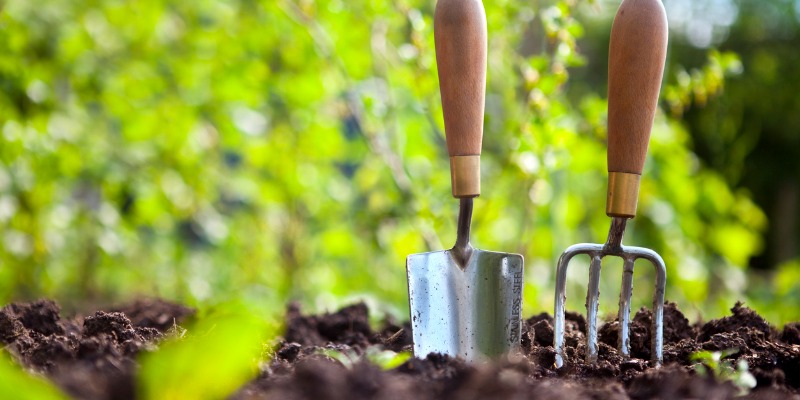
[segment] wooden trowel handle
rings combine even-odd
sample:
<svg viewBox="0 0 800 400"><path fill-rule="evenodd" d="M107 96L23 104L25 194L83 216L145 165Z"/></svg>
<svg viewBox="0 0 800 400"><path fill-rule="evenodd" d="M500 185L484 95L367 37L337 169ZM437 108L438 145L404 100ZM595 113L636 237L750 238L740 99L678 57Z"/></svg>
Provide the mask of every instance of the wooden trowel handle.
<svg viewBox="0 0 800 400"><path fill-rule="evenodd" d="M487 33L485 12L481 0L439 0L436 6L434 18L434 37L447 145L451 166L451 177L453 196L459 198L466 198L480 196L480 157L482 142L485 99L487 56Z"/></svg>
<svg viewBox="0 0 800 400"><path fill-rule="evenodd" d="M609 180L607 210L609 216L631 218L635 216L638 198L639 182L643 169L651 130L657 105L666 56L668 35L667 19L663 5L660 0L623 0L614 20L611 33L609 53L608 108L608 162Z"/></svg>

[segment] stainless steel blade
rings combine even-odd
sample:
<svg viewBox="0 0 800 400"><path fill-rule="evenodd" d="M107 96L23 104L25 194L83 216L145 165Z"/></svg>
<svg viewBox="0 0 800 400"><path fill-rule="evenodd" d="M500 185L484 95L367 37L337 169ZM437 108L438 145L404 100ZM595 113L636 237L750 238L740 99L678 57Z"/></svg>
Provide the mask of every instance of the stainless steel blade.
<svg viewBox="0 0 800 400"><path fill-rule="evenodd" d="M523 286L523 256L516 254L493 252L474 249L463 268L456 262L450 250L408 255L407 266L410 310L415 356L422 358L433 352L462 358L468 361L478 361L518 350L520 342L522 290Z"/></svg>

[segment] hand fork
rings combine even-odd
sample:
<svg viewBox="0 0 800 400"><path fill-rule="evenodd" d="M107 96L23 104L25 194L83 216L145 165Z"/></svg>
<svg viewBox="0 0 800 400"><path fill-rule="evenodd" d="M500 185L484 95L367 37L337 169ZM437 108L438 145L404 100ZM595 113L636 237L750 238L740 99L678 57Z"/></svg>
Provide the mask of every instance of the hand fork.
<svg viewBox="0 0 800 400"><path fill-rule="evenodd" d="M623 258L623 275L618 314L620 330L618 345L620 354L626 359L630 357L629 331L634 262L638 259L649 260L656 268L656 286L653 301L653 320L651 330L651 360L656 365L661 365L663 341L663 309L666 280L666 268L663 260L655 251L645 248L625 246L621 244L627 220L634 217L636 213L640 180L646 155L650 133L657 104L666 55L667 39L667 21L663 6L659 0L623 0L614 20L611 34L609 52L608 110L608 165L609 177L606 212L612 219L607 241L603 244L577 244L569 247L559 258L557 270L554 318L554 344L556 352L556 367L561 368L564 362L564 334L567 266L573 257L580 254L590 255L589 283L586 302L587 312L587 338L586 363L596 363L598 356L598 328L597 321L601 259L607 255Z"/></svg>

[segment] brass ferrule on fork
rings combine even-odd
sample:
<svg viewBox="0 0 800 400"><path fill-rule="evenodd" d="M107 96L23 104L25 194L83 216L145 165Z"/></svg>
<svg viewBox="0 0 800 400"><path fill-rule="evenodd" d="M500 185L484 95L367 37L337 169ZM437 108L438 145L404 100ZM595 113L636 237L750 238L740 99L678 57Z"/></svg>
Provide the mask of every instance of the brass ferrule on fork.
<svg viewBox="0 0 800 400"><path fill-rule="evenodd" d="M478 197L480 194L480 155L468 155L464 156L450 156L450 163L452 191L453 196L457 198L467 198Z"/></svg>
<svg viewBox="0 0 800 400"><path fill-rule="evenodd" d="M641 175L621 172L609 172L606 214L611 217L629 218L633 218L636 214Z"/></svg>

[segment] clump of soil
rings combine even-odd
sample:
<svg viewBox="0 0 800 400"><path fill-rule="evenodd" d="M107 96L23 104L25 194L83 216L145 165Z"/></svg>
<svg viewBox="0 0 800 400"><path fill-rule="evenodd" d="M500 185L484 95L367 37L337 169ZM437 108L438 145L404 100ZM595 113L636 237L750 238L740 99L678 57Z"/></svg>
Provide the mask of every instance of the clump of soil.
<svg viewBox="0 0 800 400"><path fill-rule="evenodd" d="M178 305L159 300L142 300L122 308L125 312L111 312L97 311L93 315L62 319L58 305L51 300L42 300L31 303L23 304L12 304L0 309L0 344L15 357L20 364L32 372L44 374L69 394L79 399L134 399L136 362L135 357L140 351L153 349L158 342L163 339L168 327L180 322L195 312L191 309Z"/></svg>
<svg viewBox="0 0 800 400"><path fill-rule="evenodd" d="M411 350L410 326L392 325L375 332L370 328L368 310L362 303L332 313L314 316L304 316L297 306L289 306L285 339L276 349L272 360L264 367L260 376L233 396L236 400L257 399L481 399L485 398L502 399L544 398L551 399L640 399L663 398L725 399L739 396L739 389L729 382L722 382L696 374L691 355L701 350L717 351L738 348L738 353L728 357L734 365L740 359L747 361L758 385L746 398L771 399L800 398L800 347L795 344L799 324L788 324L780 333L753 311L740 304L735 305L730 316L703 324L691 325L674 303L666 303L664 317L665 365L656 369L650 362L651 312L645 309L638 310L631 324L631 360L622 360L616 349L619 326L617 321L609 321L601 327L599 361L595 366L584 363L586 332L586 321L581 314L568 312L566 316L566 366L558 370L554 368L553 318L545 312L523 321L522 356L489 364L469 365L460 360L433 354L422 360L413 358L396 368L384 371L369 362L342 363L324 355L323 349L336 350L344 354L362 355L375 345L394 350Z"/></svg>
<svg viewBox="0 0 800 400"><path fill-rule="evenodd" d="M610 320L600 328L599 363L590 366L584 362L586 321L579 313L566 314L566 363L563 369L554 369L552 317L544 312L523 321L522 355L486 364L472 365L441 355L430 355L424 359L411 358L389 371L363 360L366 353L376 350L411 351L410 325L387 322L377 331L369 323L369 310L365 304L356 304L332 313L305 316L295 304L287 309L287 330L258 377L231 396L236 400L259 399L517 399L536 398L559 399L677 399L682 398L723 399L736 397L740 391L731 383L696 374L690 356L700 350L716 351L737 348L739 352L727 358L731 361L746 360L759 385L745 398L776 399L800 398L800 349L797 323L788 324L779 332L746 306L737 303L729 316L703 324L690 324L674 303L666 303L664 318L665 365L657 369L649 362L652 314L644 308L636 313L631 326L631 360L623 360L616 351L618 323ZM91 316L62 319L57 305L49 301L10 305L0 310L0 341L24 367L47 376L68 393L80 399L135 399L135 354L155 348L169 328L193 313L189 308L149 299L109 312L98 311ZM343 362L330 357L332 350L351 360Z"/></svg>

